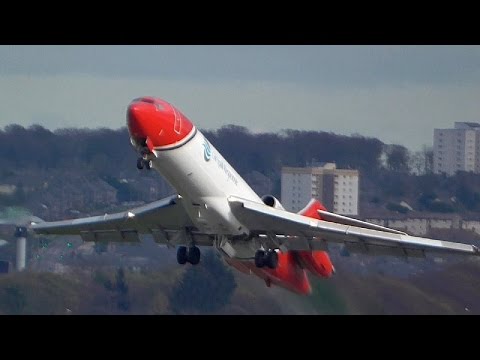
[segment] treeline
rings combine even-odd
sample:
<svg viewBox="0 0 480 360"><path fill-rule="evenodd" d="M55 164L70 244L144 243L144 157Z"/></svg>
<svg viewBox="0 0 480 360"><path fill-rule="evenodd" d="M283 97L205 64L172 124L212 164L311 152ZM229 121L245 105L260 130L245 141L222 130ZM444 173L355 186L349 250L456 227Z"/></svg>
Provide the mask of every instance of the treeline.
<svg viewBox="0 0 480 360"><path fill-rule="evenodd" d="M359 136L343 136L325 132L286 130L279 133L265 133L253 134L243 127L228 125L214 131L204 131L207 137L214 144L239 172L246 172L254 170L267 174L278 171L281 166L304 166L311 161L336 162L339 168L357 168L366 171L379 166L383 148L383 143L376 139Z"/></svg>
<svg viewBox="0 0 480 360"><path fill-rule="evenodd" d="M0 133L0 167L3 171L14 170L20 168L53 169L58 168L73 169L79 166L85 171L93 172L100 175L112 173L116 174L121 170L132 166L136 159L136 154L129 145L129 137L126 128L115 130L101 128L97 129L61 129L53 132L38 125L27 128L17 125L8 125Z"/></svg>
<svg viewBox="0 0 480 360"><path fill-rule="evenodd" d="M256 171L265 174L276 173L281 166L304 166L312 161L336 162L339 168L353 168L369 173L382 167L382 156L386 155L386 161L392 170L409 170L409 151L400 146L387 147L379 140L358 135L350 136L337 135L332 133L313 131L286 130L279 133L251 133L247 128L231 125L227 125L215 131L203 131L208 139L213 143L241 174ZM129 136L126 128L115 130L102 128L96 129L61 129L53 132L37 125L26 128L19 125L7 125L0 133L0 165L3 169L24 167L46 169L82 166L88 165L88 169L98 174L112 174L121 170L134 168L136 155L129 143Z"/></svg>
<svg viewBox="0 0 480 360"><path fill-rule="evenodd" d="M214 131L208 130L203 132L209 140L260 195L268 193L280 196L280 172L282 166L305 166L320 162L335 162L338 168L359 169L361 178L361 209L367 210L371 207L403 212L406 208L399 208L398 204L404 200L417 211L480 211L480 190L479 175L460 173L452 177L432 174L433 150L426 148L414 153L400 145L387 145L377 139L358 135L346 136L326 132L287 130L277 133L253 133L243 127L228 125ZM127 129L65 129L51 131L37 125L27 128L17 125L9 125L0 131L0 183L32 181L41 174L49 173L66 174L73 178L77 176L97 178L116 189L117 201L151 201L152 194L161 195L172 190L155 172L138 171L135 166L137 154L130 145ZM139 178L137 189L133 187L132 182L121 182L123 178ZM24 198L21 185L15 196L19 199ZM23 173L20 181L13 175ZM156 186L161 190L153 191Z"/></svg>

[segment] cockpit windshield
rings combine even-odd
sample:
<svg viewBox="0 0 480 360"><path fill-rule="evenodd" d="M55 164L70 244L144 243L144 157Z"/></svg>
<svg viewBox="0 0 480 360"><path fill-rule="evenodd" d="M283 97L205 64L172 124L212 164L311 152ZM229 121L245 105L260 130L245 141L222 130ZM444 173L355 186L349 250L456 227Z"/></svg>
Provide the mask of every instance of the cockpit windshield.
<svg viewBox="0 0 480 360"><path fill-rule="evenodd" d="M133 102L144 102L152 104L155 104L155 100L153 98L147 97L139 97L141 98L137 98L132 101Z"/></svg>
<svg viewBox="0 0 480 360"><path fill-rule="evenodd" d="M151 97L141 97L133 99L132 102L142 102L152 104L156 107L158 111L165 111L165 107L160 103L153 98Z"/></svg>

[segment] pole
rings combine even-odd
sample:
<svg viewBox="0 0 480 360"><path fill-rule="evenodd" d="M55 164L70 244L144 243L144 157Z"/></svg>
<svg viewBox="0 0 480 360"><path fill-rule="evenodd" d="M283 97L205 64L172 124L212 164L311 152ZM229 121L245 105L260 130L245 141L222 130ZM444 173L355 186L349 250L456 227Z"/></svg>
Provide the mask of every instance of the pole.
<svg viewBox="0 0 480 360"><path fill-rule="evenodd" d="M26 241L27 229L24 227L17 227L15 232L15 236L17 239L16 265L16 268L19 272L24 270L26 266Z"/></svg>

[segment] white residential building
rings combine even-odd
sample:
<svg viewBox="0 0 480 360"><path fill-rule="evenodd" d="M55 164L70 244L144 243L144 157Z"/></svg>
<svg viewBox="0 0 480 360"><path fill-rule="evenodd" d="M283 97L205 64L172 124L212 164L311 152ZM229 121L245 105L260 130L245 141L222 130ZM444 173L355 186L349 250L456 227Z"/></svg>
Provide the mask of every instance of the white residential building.
<svg viewBox="0 0 480 360"><path fill-rule="evenodd" d="M455 122L454 129L434 129L434 161L433 168L435 174L445 173L448 175L453 175L458 171L465 171L469 172L480 173L480 124L468 122Z"/></svg>
<svg viewBox="0 0 480 360"><path fill-rule="evenodd" d="M289 211L297 212L305 207L312 198L318 199L328 210L339 214L348 215L358 215L359 191L359 175L358 170L337 169L335 163L327 163L322 166L316 167L295 168L293 167L283 167L281 177L281 204Z"/></svg>

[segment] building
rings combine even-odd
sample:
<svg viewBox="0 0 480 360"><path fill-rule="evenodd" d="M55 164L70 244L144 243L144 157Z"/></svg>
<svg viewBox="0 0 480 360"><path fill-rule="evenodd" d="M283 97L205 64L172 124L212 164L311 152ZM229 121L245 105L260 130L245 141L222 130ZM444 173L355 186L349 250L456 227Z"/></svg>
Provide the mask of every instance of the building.
<svg viewBox="0 0 480 360"><path fill-rule="evenodd" d="M434 129L434 161L433 168L435 174L445 173L448 175L453 175L458 171L465 171L469 172L480 173L480 124L468 122L455 122L454 129Z"/></svg>
<svg viewBox="0 0 480 360"><path fill-rule="evenodd" d="M318 199L328 210L339 214L348 215L358 215L359 191L359 175L358 170L337 169L335 163L325 163L323 166L299 168L289 167L283 167L281 177L281 204L289 211L297 212L305 207L312 198Z"/></svg>

